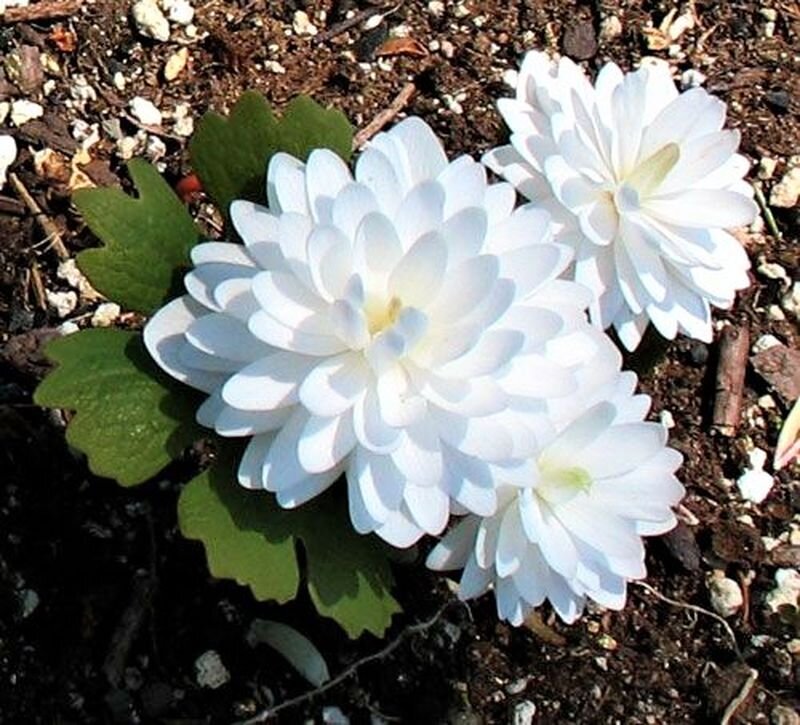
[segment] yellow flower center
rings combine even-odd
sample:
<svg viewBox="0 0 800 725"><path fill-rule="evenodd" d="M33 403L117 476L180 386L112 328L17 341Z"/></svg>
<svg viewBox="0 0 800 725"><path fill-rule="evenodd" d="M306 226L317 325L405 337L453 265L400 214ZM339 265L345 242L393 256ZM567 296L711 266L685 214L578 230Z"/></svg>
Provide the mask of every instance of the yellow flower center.
<svg viewBox="0 0 800 725"><path fill-rule="evenodd" d="M649 157L641 162L628 174L623 178L613 195L614 204L618 212L635 211L639 209L641 200L652 194L661 184L680 159L680 149L677 143L668 143Z"/></svg>
<svg viewBox="0 0 800 725"><path fill-rule="evenodd" d="M397 297L392 297L388 303L374 301L365 305L369 334L374 336L393 325L397 320L402 308L402 301Z"/></svg>
<svg viewBox="0 0 800 725"><path fill-rule="evenodd" d="M578 466L566 467L550 465L546 462L540 462L540 483L536 490L537 494L551 504L565 503L581 493L588 493L592 484L592 478L588 471Z"/></svg>

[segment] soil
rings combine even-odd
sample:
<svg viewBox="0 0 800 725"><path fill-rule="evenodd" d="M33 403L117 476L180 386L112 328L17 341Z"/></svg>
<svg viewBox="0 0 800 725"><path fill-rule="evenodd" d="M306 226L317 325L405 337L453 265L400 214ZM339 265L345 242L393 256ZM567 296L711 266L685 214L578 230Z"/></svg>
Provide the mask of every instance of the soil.
<svg viewBox="0 0 800 725"><path fill-rule="evenodd" d="M502 78L530 47L566 52L594 72L608 59L632 69L645 54L669 60L678 75L693 68L705 76L704 86L729 104L729 125L742 131L742 151L760 168L766 198L800 148L800 5L792 0L663 2L643 0L468 0L462 3L403 0L342 32L338 22L376 6L344 0L307 4L318 37L290 32L299 1L195 1L194 38L175 25L167 43L145 39L132 21L128 1L88 0L68 17L0 24L0 50L4 58L0 99L28 98L44 105L44 118L8 129L21 148L13 170L60 231L68 256L96 243L69 203L68 168L36 172L32 154L48 146L71 158L76 120L100 126L85 172L96 184L127 183L115 136L141 132L126 105L136 95L151 99L165 113L186 102L195 120L208 109L227 110L243 89L260 89L277 108L301 92L344 111L359 129L386 108L409 80L417 91L403 111L420 115L437 129L451 155L480 152L506 139L494 100L510 93ZM64 320L46 300L46 293L71 290L56 273L59 256L11 185L0 191L0 653L0 723L229 723L304 693L310 687L276 652L247 644L246 633L254 618L276 619L294 625L319 647L334 674L386 645L369 635L353 642L303 600L283 608L254 601L248 589L209 577L201 547L178 534L174 512L178 490L197 465L195 452L143 486L128 490L94 477L64 439L64 414L34 407L31 392L47 369L40 345ZM781 422L793 401L747 365L741 427L733 438L711 430L718 346L681 339L662 345L656 360L632 359L655 411L672 413L671 443L687 457L680 474L688 489L678 530L648 544L649 588L631 585L628 605L620 614L593 608L574 626L565 626L544 606L538 619L519 629L498 623L491 598L447 606L431 626L403 638L394 650L330 690L281 711L281 722L337 722L334 706L354 722L522 723L535 705L535 723L717 723L740 692L745 696L729 722L797 723L799 667L797 617L772 615L764 604L778 568L798 567L800 483L796 464L778 473L770 496L759 506L745 501L733 483L746 467L748 441L772 454ZM789 284L762 262L773 262L798 279L798 206L773 210L782 240L763 224L742 235L754 265L753 284L730 311L716 315L757 340L767 333L797 350L797 318L779 307ZM415 566L397 566L397 595L405 609L386 636L391 643L410 625L431 618L452 596L445 580ZM168 117L161 128L143 132L164 142L135 152L155 156L171 183L189 174L185 137ZM720 570L742 587L746 604L726 619L731 633L711 613L707 577ZM195 660L214 649L230 673L230 681L214 690L197 684ZM389 34L404 33L418 42L412 55L378 59L375 54ZM665 46L654 33L673 7L693 25ZM87 327L99 301L83 291L66 318ZM164 79L164 64L181 46L188 48L189 63L171 83ZM44 73L28 61L16 76L10 59L49 56ZM80 101L80 75L95 91ZM193 207L214 222L201 201Z"/></svg>

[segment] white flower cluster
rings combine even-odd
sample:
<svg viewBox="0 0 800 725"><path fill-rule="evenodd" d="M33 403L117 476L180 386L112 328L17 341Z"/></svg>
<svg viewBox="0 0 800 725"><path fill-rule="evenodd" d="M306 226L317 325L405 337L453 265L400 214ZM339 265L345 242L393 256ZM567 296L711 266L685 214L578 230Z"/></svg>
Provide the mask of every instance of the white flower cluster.
<svg viewBox="0 0 800 725"><path fill-rule="evenodd" d="M547 598L566 622L579 616L587 597L609 608L624 605L626 581L645 576L642 537L668 531L683 490L674 475L682 457L666 445L666 429L646 420L650 399L635 393L636 375L621 371L621 355L601 329L613 324L626 347L635 348L649 319L668 338L680 331L707 340L711 335L709 304L726 307L747 281L747 256L723 227L747 223L754 214L735 133L721 130L725 106L698 88L680 95L663 71L646 69L624 76L613 64L603 68L594 88L574 64L531 52L523 63L516 100L501 101L500 109L512 129L512 145L494 150L479 163L466 156L450 161L426 123L411 117L373 139L351 170L330 150L314 150L305 163L281 152L270 159L267 175L267 207L239 200L231 206L231 219L244 244L210 241L194 248L184 296L160 309L145 327L145 344L161 369L208 395L196 418L222 436L250 438L237 473L242 486L274 492L281 506L298 507L345 476L352 525L401 548L444 531L452 514L462 516L427 559L432 569L464 568L459 592L464 599L494 589L499 616L516 624ZM485 165L509 181L488 184ZM515 188L531 201L518 207Z"/></svg>

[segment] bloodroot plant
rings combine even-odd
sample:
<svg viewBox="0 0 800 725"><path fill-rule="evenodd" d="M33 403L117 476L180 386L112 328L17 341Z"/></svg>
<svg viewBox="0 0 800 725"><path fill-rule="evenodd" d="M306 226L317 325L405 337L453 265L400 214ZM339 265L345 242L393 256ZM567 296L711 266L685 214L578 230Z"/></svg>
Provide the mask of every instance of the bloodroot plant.
<svg viewBox="0 0 800 725"><path fill-rule="evenodd" d="M85 330L50 343L47 353L57 365L36 391L38 404L75 410L66 432L69 442L87 454L91 470L127 486L147 482L198 440L211 441L214 464L183 486L178 503L181 532L204 543L210 571L249 586L257 599L287 602L305 585L319 613L336 620L352 638L366 631L382 636L400 606L391 594L390 547L409 548L426 535L444 536L426 560L431 569L462 569L459 595L466 599L494 589L499 616L516 625L547 599L568 623L579 617L587 599L617 610L624 605L627 581L645 576L643 537L670 530L683 488L674 476L682 457L666 445L666 428L646 419L651 401L635 393L636 376L621 370L621 353L595 322L615 325L626 346L635 347L648 318L669 338L679 329L706 339L711 335L708 304L727 305L746 282L747 256L721 227L746 222L754 211L740 179L746 168L732 133L721 131L722 105L702 92L678 96L670 82L645 70L625 77L614 66L603 69L594 90L576 67L533 54L524 63L517 100L500 105L514 132L511 145L488 153L484 163L510 180L490 184L485 166L467 155L450 160L433 131L420 119L411 117L372 138L351 167L352 128L341 114L300 97L277 120L260 94L245 93L226 118L210 113L202 120L190 145L191 167L226 220L226 239L205 240L184 206L151 165L133 160L128 169L137 197L106 188L77 191L74 203L104 246L79 253L78 264L100 293L149 319L142 330ZM518 206L515 187L531 200Z"/></svg>

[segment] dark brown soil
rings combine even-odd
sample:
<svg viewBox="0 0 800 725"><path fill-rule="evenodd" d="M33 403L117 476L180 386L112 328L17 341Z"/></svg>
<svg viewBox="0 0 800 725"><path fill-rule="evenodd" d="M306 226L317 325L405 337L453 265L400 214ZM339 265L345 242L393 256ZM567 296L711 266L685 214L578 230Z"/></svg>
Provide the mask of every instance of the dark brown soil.
<svg viewBox="0 0 800 725"><path fill-rule="evenodd" d="M642 0L467 0L436 15L425 0L400 1L371 31L360 25L322 41L286 32L301 1L195 1L198 38L188 44L190 62L174 82L165 82L162 68L186 34L174 27L170 43L142 39L130 19L128 1L96 0L63 20L0 25L0 56L7 58L29 45L59 64L41 77L0 77L0 100L27 97L45 105L45 119L7 130L18 139L21 154L13 169L62 232L69 255L95 243L71 207L63 176L36 174L31 154L47 146L70 155L76 147L69 130L76 119L101 124L101 141L92 147L87 175L102 185L125 177L107 124L119 118L123 134L136 134L126 103L137 94L152 99L163 112L187 101L196 120L208 109L226 110L243 89L258 88L278 107L300 92L343 110L357 127L364 127L412 79L418 91L404 111L425 117L440 133L450 154L478 153L505 139L493 101L509 92L501 77L532 47L568 51L593 71L609 59L629 69L645 54L669 59L679 72L694 68L706 76L705 86L728 102L730 124L742 131L742 150L757 164L764 156L778 161L773 176L762 182L766 196L800 146L800 5L790 0L678 2L678 15L693 11L698 22L676 40L678 54L648 48L647 22L658 26L674 3ZM309 687L275 652L249 646L244 637L254 617L290 622L319 646L334 674L385 645L369 636L352 643L332 623L320 620L305 600L282 608L254 601L246 588L209 578L201 548L176 532L175 503L180 486L197 466L193 454L144 486L128 490L94 477L64 441L64 418L32 405L31 392L46 369L39 346L62 321L38 293L70 289L55 273L59 260L9 185L0 194L0 577L0 723L228 723L299 695ZM631 586L628 606L621 614L593 610L572 627L562 626L545 606L539 622L519 630L497 622L492 599L448 607L436 623L327 693L282 712L283 722L322 721L323 707L336 706L355 722L506 723L524 699L536 704L536 723L717 723L754 669L759 677L731 722L798 723L798 630L766 611L764 601L778 567L798 567L798 466L781 471L766 502L748 505L732 483L747 465L745 438L771 453L789 401L748 367L742 427L733 439L711 433L717 347L682 339L667 346L655 365L634 359L655 410L673 414L672 444L687 456L680 474L689 491L679 530L649 544L649 586L675 602L710 609L707 576L718 568L743 586L747 604L729 620L739 652L718 620L696 609L668 603L638 585ZM768 313L787 289L782 281L754 272L753 285L725 317L738 327L749 325L753 341L769 332L791 348L798 345L797 320ZM387 637L432 616L451 595L443 579L399 565L397 596L406 609ZM799 214L797 208L774 210L782 242L766 229L745 235L755 270L762 261L778 263L797 280ZM377 62L377 47L400 25L432 53ZM306 7L321 31L370 6L367 2L328 0ZM198 686L194 660L213 648L231 672L231 682L213 690ZM186 143L166 120L164 170L171 182L188 173ZM97 301L83 294L69 318L86 327ZM80 73L97 92L84 106L69 99ZM131 613L142 617L126 654L118 641ZM598 32L614 15L623 32L612 39ZM75 38L72 51L54 30L58 27ZM776 12L770 38L763 6ZM116 677L106 661L123 653ZM118 71L128 80L123 90L112 83ZM268 71L270 60L279 62L286 73Z"/></svg>

